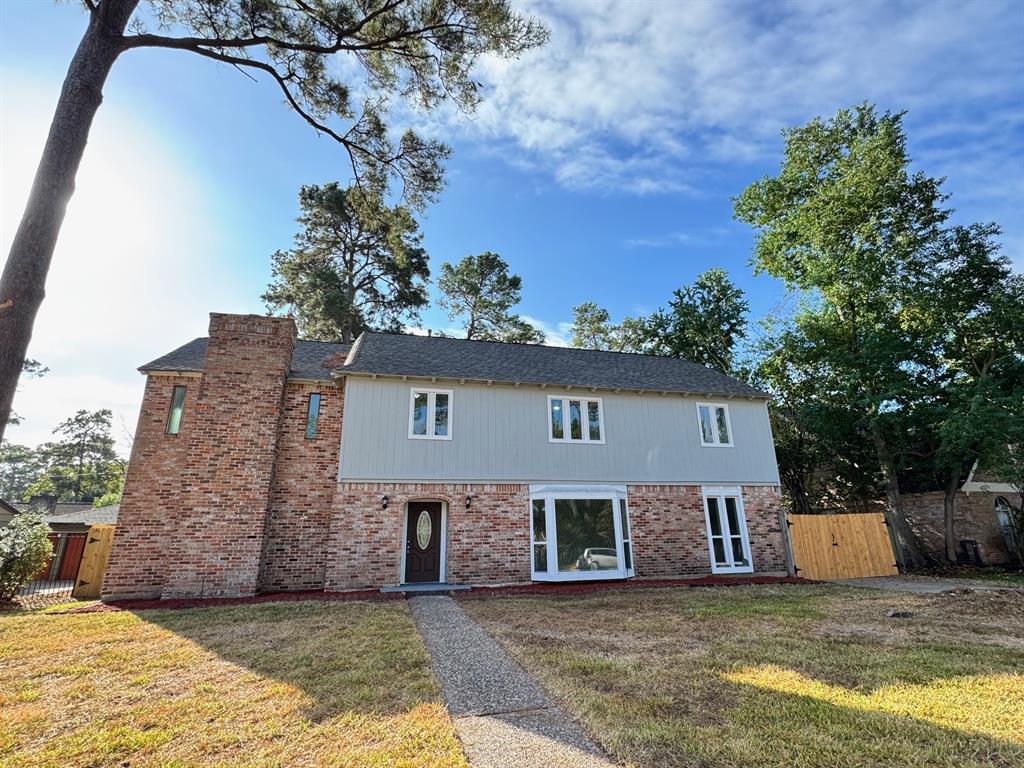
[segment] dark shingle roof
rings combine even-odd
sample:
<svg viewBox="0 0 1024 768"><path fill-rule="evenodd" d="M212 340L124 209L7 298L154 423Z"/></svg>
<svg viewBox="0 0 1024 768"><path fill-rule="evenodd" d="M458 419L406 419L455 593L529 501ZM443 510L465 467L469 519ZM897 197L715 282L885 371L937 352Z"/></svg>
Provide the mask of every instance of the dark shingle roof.
<svg viewBox="0 0 1024 768"><path fill-rule="evenodd" d="M442 378L561 385L614 389L756 397L769 397L765 393L733 378L692 362L676 358L556 347L532 344L517 344L374 332L366 332L357 341L348 363L336 372L437 377Z"/></svg>
<svg viewBox="0 0 1024 768"><path fill-rule="evenodd" d="M298 340L295 346L289 378L330 379L331 367L324 364L347 353L352 344ZM200 372L203 368L208 338L196 338L179 348L140 367L140 372Z"/></svg>

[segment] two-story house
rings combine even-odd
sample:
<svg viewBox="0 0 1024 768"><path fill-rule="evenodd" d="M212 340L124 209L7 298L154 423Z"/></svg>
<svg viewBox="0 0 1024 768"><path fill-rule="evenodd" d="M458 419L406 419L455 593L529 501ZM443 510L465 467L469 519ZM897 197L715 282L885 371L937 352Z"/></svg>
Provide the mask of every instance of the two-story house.
<svg viewBox="0 0 1024 768"><path fill-rule="evenodd" d="M147 381L103 597L241 596L280 590L349 590L434 582L469 585L734 574L784 574L788 568L777 471L765 394L723 374L683 360L620 353L370 332L351 345L298 341L290 319L213 314L208 334L140 368Z"/></svg>

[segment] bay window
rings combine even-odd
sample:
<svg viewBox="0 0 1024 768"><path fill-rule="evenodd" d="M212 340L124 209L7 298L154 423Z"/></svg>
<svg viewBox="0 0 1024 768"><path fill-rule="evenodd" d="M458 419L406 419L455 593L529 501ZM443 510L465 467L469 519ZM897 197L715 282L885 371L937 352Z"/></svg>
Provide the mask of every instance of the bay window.
<svg viewBox="0 0 1024 768"><path fill-rule="evenodd" d="M532 486L531 491L532 543L532 579L537 580L578 580L620 578L633 575L633 561L625 486Z"/></svg>

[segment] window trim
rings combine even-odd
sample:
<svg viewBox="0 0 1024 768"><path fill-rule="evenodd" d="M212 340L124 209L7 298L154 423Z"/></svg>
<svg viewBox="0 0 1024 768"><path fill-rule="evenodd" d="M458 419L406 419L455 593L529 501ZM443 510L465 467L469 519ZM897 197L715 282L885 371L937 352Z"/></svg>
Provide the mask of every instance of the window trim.
<svg viewBox="0 0 1024 768"><path fill-rule="evenodd" d="M304 434L305 439L316 440L317 436L322 400L322 393L318 392L310 392L307 398L307 405L306 422ZM313 407L313 398L316 397L316 409L314 414ZM312 424L310 423L312 418Z"/></svg>
<svg viewBox="0 0 1024 768"><path fill-rule="evenodd" d="M712 574L741 573L752 573L754 569L752 553L750 548L749 531L744 508L742 490L739 486L720 486L708 485L702 487L702 503L705 521L708 550ZM715 558L708 500L709 496L719 500L720 510L725 510L725 497L736 498L737 512L741 528L741 542L749 565L745 566L728 565L722 566L718 565ZM732 561L731 541L725 548L725 553L728 559ZM730 530L730 537L734 534Z"/></svg>
<svg viewBox="0 0 1024 768"><path fill-rule="evenodd" d="M181 425L184 417L184 408L187 395L187 385L173 385L172 390L169 407L165 423L165 435L173 436L177 436L180 432ZM171 432L171 424L175 409L175 397L179 390L182 392L181 401L176 428Z"/></svg>
<svg viewBox="0 0 1024 768"><path fill-rule="evenodd" d="M408 438L418 440L452 440L453 390L421 387L410 387L408 419ZM444 394L448 396L448 424L447 435L438 435L429 433L435 429L436 399L437 394ZM427 421L429 432L423 435L414 433L415 413L415 399L417 394L428 394L427 413Z"/></svg>
<svg viewBox="0 0 1024 768"><path fill-rule="evenodd" d="M626 520L631 532L630 512L626 486L588 485L539 485L530 487L529 502L526 507L530 536L530 546L528 552L531 580L538 582L557 582L620 579L630 578L635 575L636 553L632 546L632 538L624 539L619 510L619 499L626 501ZM587 499L610 500L612 505L613 526L616 542L615 546L619 568L614 570L563 572L558 571L557 528L555 520L555 499ZM547 571L535 571L533 558L536 545L533 523L533 502L540 499L544 500L547 567ZM624 541L630 541L632 568L625 568Z"/></svg>
<svg viewBox="0 0 1024 768"><path fill-rule="evenodd" d="M717 447L730 448L734 447L734 432L732 427L728 404L721 402L697 401L695 410L699 435L702 447ZM711 409L719 408L723 408L725 413L726 427L729 434L729 442L721 442L719 439L718 421L712 409L712 429L715 442L705 442L704 437L703 428L700 411L701 407L707 407Z"/></svg>
<svg viewBox="0 0 1024 768"><path fill-rule="evenodd" d="M549 443L564 444L604 445L606 436L603 405L603 398L584 395L574 395L570 394L551 394L547 395L545 418ZM569 411L565 403L571 400L579 400L585 416L583 423L582 439L571 439L571 429L568 423L568 417L564 415ZM563 401L563 438L554 438L551 411L553 399ZM590 438L589 425L589 410L586 404L591 402L596 402L598 407L598 415L601 437L598 441Z"/></svg>

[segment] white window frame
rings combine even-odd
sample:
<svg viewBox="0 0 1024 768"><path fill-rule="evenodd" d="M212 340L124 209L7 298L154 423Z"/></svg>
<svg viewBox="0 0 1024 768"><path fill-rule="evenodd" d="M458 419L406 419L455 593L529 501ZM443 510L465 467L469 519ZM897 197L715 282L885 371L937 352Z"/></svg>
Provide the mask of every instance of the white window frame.
<svg viewBox="0 0 1024 768"><path fill-rule="evenodd" d="M588 485L540 485L531 487L527 518L530 532L530 546L529 551L531 580L541 582L600 580L627 578L635 575L636 554L632 543L630 513L626 486ZM613 524L616 543L616 551L619 568L614 570L559 572L557 560L557 533L555 521L555 499L587 499L610 500L612 504ZM536 544L542 543L534 540L533 517L533 501L544 499L547 566L547 572L534 570L533 558ZM630 533L628 538L624 538L619 509L620 500L626 501L626 520ZM632 568L625 568L624 541L630 541Z"/></svg>
<svg viewBox="0 0 1024 768"><path fill-rule="evenodd" d="M602 398L590 396L566 394L549 394L547 398L545 418L546 419L549 442L561 444L579 444L600 445L605 443L605 429ZM568 413L568 403L571 399L580 401L584 418L583 422L582 439L572 439ZM563 404L563 438L556 438L553 434L553 427L551 413L553 400L560 400ZM597 440L590 439L589 420L589 409L587 403L596 402L598 407L598 414L601 438Z"/></svg>
<svg viewBox="0 0 1024 768"><path fill-rule="evenodd" d="M728 403L718 402L697 402L695 411L696 415L699 436L703 447L719 447L730 448L734 447L734 434L731 422ZM703 406L711 409L712 423L712 429L714 442L705 442L700 410ZM724 409L725 414L726 426L729 436L729 442L721 442L719 432L718 421L714 409L719 408Z"/></svg>
<svg viewBox="0 0 1024 768"><path fill-rule="evenodd" d="M409 402L408 438L420 440L451 440L453 429L453 391L448 389L440 389L420 387L412 387L410 391ZM437 394L444 394L448 396L448 427L446 435L440 435L432 434L435 428L435 418L436 398ZM415 412L415 400L417 394L427 394L428 398L427 407L427 434L414 434Z"/></svg>
<svg viewBox="0 0 1024 768"><path fill-rule="evenodd" d="M702 498L710 563L713 574L736 573L751 573L755 570L750 546L748 527L745 515L742 492L740 486L702 486ZM712 531L708 498L717 498L720 514L725 515L725 497L735 497L743 550L749 565L734 565L733 560L731 534L727 537L724 532L728 527L727 515L723 517L723 545L728 563L720 566L716 561L713 544Z"/></svg>

